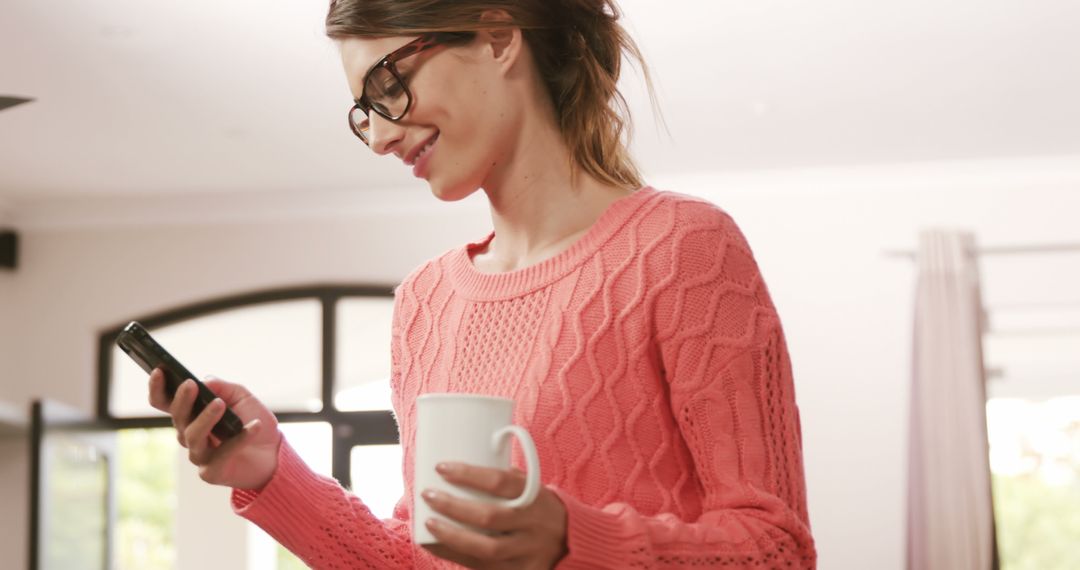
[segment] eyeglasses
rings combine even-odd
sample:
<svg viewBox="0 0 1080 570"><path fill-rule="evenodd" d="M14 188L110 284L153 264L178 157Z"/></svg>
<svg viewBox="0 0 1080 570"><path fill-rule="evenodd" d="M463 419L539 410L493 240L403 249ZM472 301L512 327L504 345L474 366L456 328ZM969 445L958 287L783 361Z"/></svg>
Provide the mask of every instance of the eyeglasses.
<svg viewBox="0 0 1080 570"><path fill-rule="evenodd" d="M395 64L405 58L444 43L465 38L466 33L443 32L424 34L387 55L377 62L364 77L361 97L355 100L349 111L349 124L354 134L366 144L370 145L369 133L370 129L369 112L373 111L379 115L391 121L398 121L408 112L412 102L412 96Z"/></svg>

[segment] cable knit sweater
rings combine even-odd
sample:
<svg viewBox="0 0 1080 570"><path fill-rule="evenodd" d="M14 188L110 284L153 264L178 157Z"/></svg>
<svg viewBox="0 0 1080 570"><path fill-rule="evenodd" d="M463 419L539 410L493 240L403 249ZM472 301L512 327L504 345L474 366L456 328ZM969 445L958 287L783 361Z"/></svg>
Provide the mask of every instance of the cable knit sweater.
<svg viewBox="0 0 1080 570"><path fill-rule="evenodd" d="M525 269L501 274L480 273L470 255L493 237L448 252L418 268L396 289L391 351L393 403L404 452L405 494L389 520L376 519L361 500L330 479L314 474L283 440L276 474L261 491L233 491L233 509L262 528L315 569L428 569L457 567L411 544L412 466L417 396L431 391L496 395L516 400L515 422L530 429L540 455L542 480L566 505L568 553L557 569L813 568L817 562L807 514L800 427L789 359L779 318L745 239L728 214L704 200L645 187L613 203L583 237L562 253ZM514 465L525 466L519 450L515 448Z"/></svg>

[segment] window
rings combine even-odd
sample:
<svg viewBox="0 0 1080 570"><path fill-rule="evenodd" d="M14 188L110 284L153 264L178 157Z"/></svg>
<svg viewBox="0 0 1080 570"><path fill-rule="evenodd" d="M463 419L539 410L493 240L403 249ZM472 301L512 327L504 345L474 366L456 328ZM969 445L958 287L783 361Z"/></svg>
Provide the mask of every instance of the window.
<svg viewBox="0 0 1080 570"><path fill-rule="evenodd" d="M1010 314L1009 329L988 336L985 343L986 360L992 376L986 409L996 531L1002 567L1006 570L1057 568L1080 568L1080 551L1076 547L1076 538L1080 533L1080 385L1077 381L1080 368L1080 333L1064 327L1033 329L1022 325Z"/></svg>
<svg viewBox="0 0 1080 570"><path fill-rule="evenodd" d="M315 471L337 478L344 487L355 488L376 515L389 518L403 488L397 430L390 408L390 324L394 299L390 287L322 287L268 291L210 301L138 319L168 350L197 375L211 374L245 385L277 414L285 437ZM99 336L99 422L118 432L117 514L114 551L116 568L176 568L175 521L184 519L185 503L199 503L177 495L197 492L176 481L175 472L190 466L176 442L169 418L148 405L146 395L146 374L113 344L125 322ZM252 526L248 531L247 545L236 546L249 568L302 568L301 563ZM206 504L219 507L216 497Z"/></svg>
<svg viewBox="0 0 1080 570"><path fill-rule="evenodd" d="M337 351L336 368L338 372L334 400L336 409L346 411L391 409L389 379L391 367L388 337L391 326L392 305L379 298L352 297L338 301L337 337L339 345L349 349Z"/></svg>
<svg viewBox="0 0 1080 570"><path fill-rule="evenodd" d="M155 339L194 373L201 376L210 373L230 381L243 384L265 404L276 412L316 412L322 409L321 369L321 333L322 305L316 298L267 302L153 327L151 331ZM117 347L113 346L111 358L114 363L109 405L110 414L116 417L147 417L161 414L149 406L146 396L146 374ZM378 331L372 331L372 340L378 340ZM388 345L378 347L387 350Z"/></svg>

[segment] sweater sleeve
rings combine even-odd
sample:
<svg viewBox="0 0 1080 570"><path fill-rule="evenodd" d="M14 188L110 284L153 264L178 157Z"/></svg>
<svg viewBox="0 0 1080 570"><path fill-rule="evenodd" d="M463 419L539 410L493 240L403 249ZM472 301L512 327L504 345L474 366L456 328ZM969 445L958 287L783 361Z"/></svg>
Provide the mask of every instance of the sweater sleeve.
<svg viewBox="0 0 1080 570"><path fill-rule="evenodd" d="M655 285L660 289L654 308L656 342L663 376L669 388L671 409L696 471L691 476L701 488L703 503L700 515L687 521L668 513L648 517L626 504L588 505L558 488L553 488L567 508L567 552L557 569L810 568L816 567L816 553L806 509L800 422L794 395L790 363L779 320L750 250L738 228L726 214L712 206L700 205L674 235L668 255L672 270Z"/></svg>
<svg viewBox="0 0 1080 570"><path fill-rule="evenodd" d="M414 551L408 521L395 518L380 521L359 498L340 486L336 480L315 473L307 466L283 437L278 455L278 467L268 484L259 491L233 490L232 505L235 512L256 524L310 567L319 570L366 568L377 569L410 569L414 567ZM394 517L400 516L400 503Z"/></svg>
<svg viewBox="0 0 1080 570"><path fill-rule="evenodd" d="M432 554L412 543L411 522L405 498L398 502L391 519L378 519L357 496L345 489L334 479L313 473L283 436L278 454L278 466L270 481L260 490L233 489L232 503L233 511L256 524L312 568L319 570L355 569L366 568L379 570L432 568L440 566ZM401 301L399 296L395 296L391 346L391 383L396 393L400 373L399 360ZM396 409L399 403L395 393L394 404Z"/></svg>

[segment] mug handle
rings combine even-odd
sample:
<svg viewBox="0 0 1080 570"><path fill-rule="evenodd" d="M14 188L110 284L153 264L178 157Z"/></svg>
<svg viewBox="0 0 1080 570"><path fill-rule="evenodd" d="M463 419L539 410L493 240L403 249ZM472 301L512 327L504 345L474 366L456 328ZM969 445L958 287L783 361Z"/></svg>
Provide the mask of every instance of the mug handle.
<svg viewBox="0 0 1080 570"><path fill-rule="evenodd" d="M527 468L525 490L518 498L504 500L503 505L509 508L515 508L529 505L534 501L540 490L540 465L538 455L533 440L525 428L515 425L510 425L499 430L493 435L492 444L494 450L498 450L507 436L512 435L517 437L525 456Z"/></svg>

